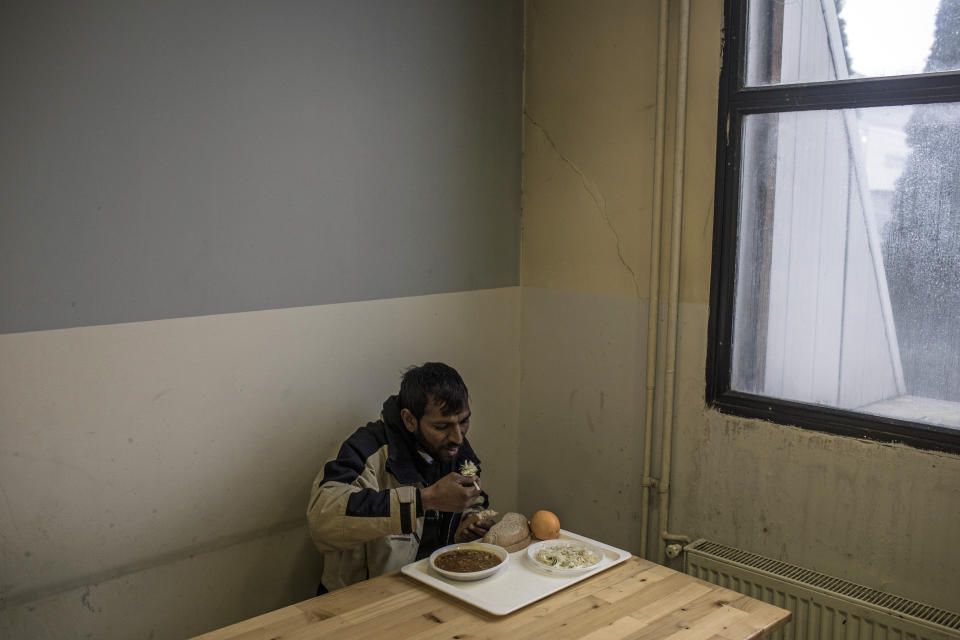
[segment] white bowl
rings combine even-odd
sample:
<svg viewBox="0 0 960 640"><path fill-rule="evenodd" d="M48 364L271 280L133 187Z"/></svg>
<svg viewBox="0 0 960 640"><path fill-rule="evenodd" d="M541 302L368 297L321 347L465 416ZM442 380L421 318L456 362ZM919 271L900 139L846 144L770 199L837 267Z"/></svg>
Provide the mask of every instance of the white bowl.
<svg viewBox="0 0 960 640"><path fill-rule="evenodd" d="M483 579L492 575L507 565L509 558L509 552L501 546L480 542L469 542L445 546L438 549L429 556L429 565L437 574L449 579L461 581L470 581ZM490 552L498 556L502 560L499 564L484 570L466 573L447 571L436 566L435 561L439 555L445 552L460 549L476 549Z"/></svg>
<svg viewBox="0 0 960 640"><path fill-rule="evenodd" d="M600 566L605 556L604 551L594 546L576 540L566 539L554 539L534 543L527 547L527 553L528 561L536 568L550 574L566 576L579 575L593 570ZM548 549L555 546L570 546L584 549L595 555L596 561L586 566L567 568L547 565L536 559L536 554L542 549Z"/></svg>

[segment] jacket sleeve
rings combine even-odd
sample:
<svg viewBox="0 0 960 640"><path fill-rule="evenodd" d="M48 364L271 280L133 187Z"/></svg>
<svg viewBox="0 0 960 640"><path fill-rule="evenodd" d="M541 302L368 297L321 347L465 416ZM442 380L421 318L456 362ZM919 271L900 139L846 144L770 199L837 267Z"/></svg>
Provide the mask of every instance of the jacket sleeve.
<svg viewBox="0 0 960 640"><path fill-rule="evenodd" d="M415 531L417 515L422 515L420 492L414 485L383 489L383 478L378 476L379 465L374 462L379 458L379 444L361 428L343 444L337 457L326 464L313 485L306 515L311 536L318 549L323 552L346 550L382 536L409 534Z"/></svg>

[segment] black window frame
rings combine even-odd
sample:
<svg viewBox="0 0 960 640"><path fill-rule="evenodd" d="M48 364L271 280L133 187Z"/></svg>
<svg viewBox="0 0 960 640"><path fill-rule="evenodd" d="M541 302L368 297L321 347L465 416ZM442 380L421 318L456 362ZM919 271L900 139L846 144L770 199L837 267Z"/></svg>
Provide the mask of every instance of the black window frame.
<svg viewBox="0 0 960 640"><path fill-rule="evenodd" d="M960 429L933 425L736 391L731 388L732 345L738 238L742 128L745 116L754 114L953 102L960 102L960 71L885 77L859 78L806 83L745 86L748 0L725 0L723 53L720 79L717 139L717 169L715 193L715 212L706 375L706 399L708 406L728 414L802 427L816 431L884 442L898 442L922 449L960 453Z"/></svg>

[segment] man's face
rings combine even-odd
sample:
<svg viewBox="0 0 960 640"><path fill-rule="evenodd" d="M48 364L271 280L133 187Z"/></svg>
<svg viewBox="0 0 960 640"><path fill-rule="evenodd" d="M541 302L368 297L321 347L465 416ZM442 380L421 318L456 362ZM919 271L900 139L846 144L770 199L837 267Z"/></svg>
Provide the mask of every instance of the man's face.
<svg viewBox="0 0 960 640"><path fill-rule="evenodd" d="M405 426L409 432L413 434L423 449L432 456L445 462L449 462L455 459L469 428L471 412L468 404L459 413L444 415L439 407L431 396L425 409L423 417L418 421L409 410L403 409L401 413Z"/></svg>

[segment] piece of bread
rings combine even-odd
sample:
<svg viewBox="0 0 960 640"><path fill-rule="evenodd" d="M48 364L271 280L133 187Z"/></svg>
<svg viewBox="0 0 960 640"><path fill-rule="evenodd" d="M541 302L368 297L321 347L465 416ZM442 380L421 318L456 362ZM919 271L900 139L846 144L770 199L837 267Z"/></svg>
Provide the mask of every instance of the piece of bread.
<svg viewBox="0 0 960 640"><path fill-rule="evenodd" d="M507 548L525 541L529 544L530 532L527 519L522 513L511 512L504 515L500 521L491 527L487 533L483 538L483 542L494 544Z"/></svg>
<svg viewBox="0 0 960 640"><path fill-rule="evenodd" d="M498 514L493 510L484 510L482 511L474 511L465 513L462 517L459 525L456 531L454 539L458 541L463 541L464 531L471 525L481 520L491 519ZM476 535L471 533L470 536L471 539L477 539Z"/></svg>
<svg viewBox="0 0 960 640"><path fill-rule="evenodd" d="M499 513L494 510L482 510L484 511L468 512L462 516L460 528L466 527L480 520L491 519Z"/></svg>

